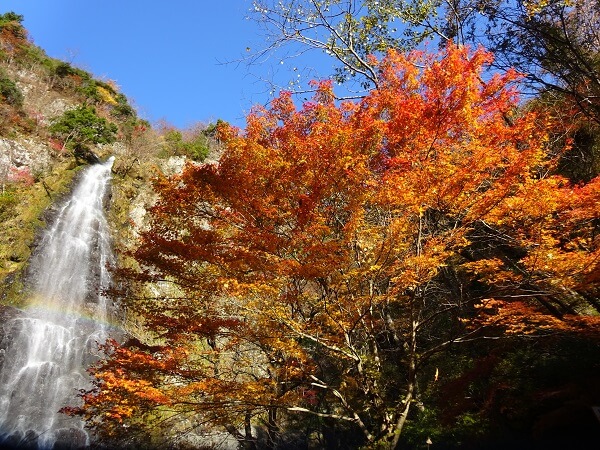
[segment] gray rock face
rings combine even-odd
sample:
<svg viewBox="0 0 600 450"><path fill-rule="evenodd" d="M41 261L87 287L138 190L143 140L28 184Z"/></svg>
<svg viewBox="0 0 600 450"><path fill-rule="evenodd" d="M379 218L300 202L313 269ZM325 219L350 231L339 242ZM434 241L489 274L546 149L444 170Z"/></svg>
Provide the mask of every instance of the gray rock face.
<svg viewBox="0 0 600 450"><path fill-rule="evenodd" d="M32 139L22 139L18 141L4 138L0 138L0 181L8 179L12 169L18 169L27 168L31 174L39 173L49 168L51 164L51 156L48 148L44 143L37 142Z"/></svg>
<svg viewBox="0 0 600 450"><path fill-rule="evenodd" d="M6 350L10 343L11 335L10 331L6 325L6 324L11 323L12 319L23 316L23 312L13 307L8 306L0 305L0 372L2 371Z"/></svg>

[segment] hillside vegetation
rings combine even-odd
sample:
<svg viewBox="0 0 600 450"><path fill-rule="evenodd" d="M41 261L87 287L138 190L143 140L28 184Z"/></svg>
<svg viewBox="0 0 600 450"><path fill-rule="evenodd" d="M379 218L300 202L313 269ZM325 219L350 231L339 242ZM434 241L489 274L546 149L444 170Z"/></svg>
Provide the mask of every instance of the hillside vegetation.
<svg viewBox="0 0 600 450"><path fill-rule="evenodd" d="M404 41L383 39L388 19L411 11L392 8L397 2L368 2L370 16L328 15L339 2L305 1L323 14L299 14L301 21L343 17L348 36L364 39L364 47L345 49L334 39L329 47L352 71L338 73L339 80L367 73L363 98L339 102L332 81L315 82L313 98L298 105L288 91L248 116L245 131L223 123L184 130L167 127L157 130L139 118L115 87L65 63L47 57L28 41L19 16L8 14L0 18L2 53L2 143L9 151L3 162L1 219L7 230L0 240L6 302L18 303L19 282L45 210L66 189L79 167L112 154L117 155L110 215L119 259L113 292L128 338L106 343L108 358L91 369L95 388L81 394L83 404L64 408L63 413L84 416L100 448L184 448L303 449L420 449L586 448L600 441L600 423L592 408L600 403L600 244L599 111L594 82L600 72L597 52L576 39L568 43L585 61L585 74L572 64L557 70L555 58L540 62L563 76L524 102L518 91L529 79L498 62L490 51L449 42L436 52L399 51ZM548 8L570 7L558 1L527 4L527 26L549 14ZM261 14L293 13L262 0ZM565 16L564 31L577 23ZM461 37L462 30L436 29ZM361 51L378 53L361 59Z"/></svg>
<svg viewBox="0 0 600 450"><path fill-rule="evenodd" d="M137 225L136 205L143 209L145 202L152 201L148 180L158 172L182 166L175 159L187 157L199 162L218 150L212 127L199 124L187 130L180 130L166 124L157 129L138 117L126 98L110 80L99 80L89 73L63 61L48 57L43 50L33 44L21 24L23 18L14 12L0 16L0 219L4 228L0 238L0 273L1 297L6 304L20 304L22 295L22 276L29 256L35 245L35 237L45 224L48 208L55 204L69 188L78 171L86 165L111 155L118 156L113 171L115 176L111 214L117 245L125 245Z"/></svg>

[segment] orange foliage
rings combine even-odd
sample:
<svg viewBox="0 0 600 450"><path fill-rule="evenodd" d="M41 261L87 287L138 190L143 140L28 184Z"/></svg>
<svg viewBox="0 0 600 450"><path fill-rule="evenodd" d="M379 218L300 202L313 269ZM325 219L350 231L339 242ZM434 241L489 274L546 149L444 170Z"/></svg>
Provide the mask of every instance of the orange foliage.
<svg viewBox="0 0 600 450"><path fill-rule="evenodd" d="M132 412L133 405L169 404L204 415L210 423L240 428L246 416L263 414L275 434L275 411L301 412L352 423L363 432L365 442L396 442L415 394L418 371L432 354L490 328L504 327L510 333L529 333L566 328L560 309L565 299L584 295L596 273L597 243L591 222L597 218L597 189L570 186L566 180L550 175L554 162L545 155L547 137L542 118L531 112L518 112L514 71L483 81L480 74L492 56L483 50L449 47L443 55L389 53L379 64L381 87L359 102L336 103L330 82L318 83L314 99L297 109L289 93L283 93L268 109L258 108L248 117L245 133L226 127L219 130L226 149L217 165L188 165L183 174L155 183L160 199L151 212L152 222L136 254L148 277L173 281L177 292L147 305L147 322L166 344L151 355L143 349L117 349L112 360L96 373L100 390L85 396L87 410L109 412L117 420ZM492 311L490 297L500 303Z"/></svg>

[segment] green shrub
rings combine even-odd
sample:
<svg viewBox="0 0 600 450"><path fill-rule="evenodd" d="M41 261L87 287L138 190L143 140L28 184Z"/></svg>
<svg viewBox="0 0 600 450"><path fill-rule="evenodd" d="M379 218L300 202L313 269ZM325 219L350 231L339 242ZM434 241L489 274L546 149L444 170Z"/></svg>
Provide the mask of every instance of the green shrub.
<svg viewBox="0 0 600 450"><path fill-rule="evenodd" d="M0 15L0 29L2 29L7 24L16 22L20 24L21 24L24 19L23 15L16 14L16 13L11 11Z"/></svg>
<svg viewBox="0 0 600 450"><path fill-rule="evenodd" d="M77 68L66 62L59 62L56 66L54 70L55 75L62 79L62 87L73 87L87 99L91 100L95 103L98 103L102 101L102 97L98 90L98 82L92 78L91 74L81 69Z"/></svg>
<svg viewBox="0 0 600 450"><path fill-rule="evenodd" d="M212 137L212 131L214 127L210 126L199 131L188 133L185 137L181 131L174 129L170 129L164 133L165 146L163 154L166 156L171 155L182 156L186 156L196 161L203 161L208 155L210 151L210 145Z"/></svg>
<svg viewBox="0 0 600 450"><path fill-rule="evenodd" d="M47 56L44 50L34 45L29 45L23 49L23 54L22 58L32 64L38 64L36 65L46 66L47 62L52 59Z"/></svg>
<svg viewBox="0 0 600 450"><path fill-rule="evenodd" d="M185 142L182 147L183 153L190 157L192 159L196 161L202 161L208 156L209 150L208 143L206 139L202 139L189 142Z"/></svg>
<svg viewBox="0 0 600 450"><path fill-rule="evenodd" d="M83 70L72 66L72 65L66 62L59 62L55 68L55 74L60 77L73 76L77 76L84 80L91 79L90 74Z"/></svg>
<svg viewBox="0 0 600 450"><path fill-rule="evenodd" d="M51 135L65 142L65 147L72 150L80 147L84 147L88 144L110 144L116 140L116 135L118 130L116 125L97 115L94 107L81 106L75 109L66 111L63 115L53 120L49 128Z"/></svg>
<svg viewBox="0 0 600 450"><path fill-rule="evenodd" d="M7 12L7 13L0 15L0 30L5 30L11 35L15 38L21 40L25 40L27 37L27 33L22 24L24 17L23 15L20 15L13 12Z"/></svg>
<svg viewBox="0 0 600 450"><path fill-rule="evenodd" d="M126 96L120 93L115 93L115 99L117 104L112 106L111 113L112 115L121 119L135 119L137 115L133 107L130 106L126 97Z"/></svg>
<svg viewBox="0 0 600 450"><path fill-rule="evenodd" d="M6 74L3 70L0 70L0 96L2 101L9 104L17 107L21 107L23 103L23 95L16 85Z"/></svg>
<svg viewBox="0 0 600 450"><path fill-rule="evenodd" d="M83 81L77 89L77 91L84 95L85 98L92 101L94 103L98 103L102 101L102 98L98 90L98 87L95 81L91 79L88 79Z"/></svg>

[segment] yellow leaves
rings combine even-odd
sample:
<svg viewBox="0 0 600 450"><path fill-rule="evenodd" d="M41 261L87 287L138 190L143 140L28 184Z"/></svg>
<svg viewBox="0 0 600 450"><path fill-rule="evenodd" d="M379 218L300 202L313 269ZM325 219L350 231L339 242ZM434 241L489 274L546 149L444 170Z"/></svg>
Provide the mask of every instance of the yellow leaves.
<svg viewBox="0 0 600 450"><path fill-rule="evenodd" d="M548 278L551 285L560 286L563 288L576 288L582 284L588 274L595 270L598 258L598 254L594 252L582 251L575 247L570 250L565 251L557 246L541 246L531 250L527 256L523 259L523 264L531 274L536 274L539 278L543 274L544 278Z"/></svg>
<svg viewBox="0 0 600 450"><path fill-rule="evenodd" d="M504 268L504 262L498 258L491 258L489 259L483 259L475 261L462 264L462 267L469 271L479 275L488 276L497 272Z"/></svg>
<svg viewBox="0 0 600 450"><path fill-rule="evenodd" d="M440 245L432 245L421 255L406 256L401 262L396 264L393 269L394 274L391 279L395 286L396 290L402 291L406 289L413 289L418 286L426 283L435 277L446 264L447 259L450 254Z"/></svg>
<svg viewBox="0 0 600 450"><path fill-rule="evenodd" d="M140 378L134 379L122 369L117 368L116 370L105 370L94 374L99 383L99 391L93 394L93 391L84 395L86 409L95 408L103 414L106 419L116 421L120 423L129 418L133 417L139 412L140 402L149 402L156 405L166 405L171 402L170 397L154 386L150 381Z"/></svg>
<svg viewBox="0 0 600 450"><path fill-rule="evenodd" d="M144 383L140 383L140 388L137 392L137 396L142 399L150 401L154 403L161 404L170 404L170 397L158 389L148 385Z"/></svg>
<svg viewBox="0 0 600 450"><path fill-rule="evenodd" d="M566 190L562 188L565 182L561 177L549 177L540 179L524 178L523 183L514 185L513 192L508 192L487 212L486 220L492 223L516 229L537 224L546 219L552 219L555 213L564 208Z"/></svg>
<svg viewBox="0 0 600 450"><path fill-rule="evenodd" d="M497 258L491 258L489 259L483 259L463 264L462 267L476 275L479 280L498 286L513 285L520 283L523 277L518 271L510 270L505 266L505 262Z"/></svg>
<svg viewBox="0 0 600 450"><path fill-rule="evenodd" d="M457 309L466 309L484 292L498 296L479 305L479 317L469 316L465 325L503 327L508 333L522 334L564 326L528 304L510 301L531 295L524 283L538 283L532 289L566 290L587 277L597 277L598 244L593 221L598 218L600 181L572 190L561 177L549 177L543 151L547 135L528 111L506 122L507 112L517 107L515 92L506 85L517 77L514 72L483 82L479 74L492 57L481 49L471 53L465 47L450 47L441 55L391 53L381 64L382 86L359 103L335 106L330 85L321 85L314 99L297 109L286 92L268 108L254 110L244 135L224 128L225 151L217 166L188 166L180 178L164 179L156 186L162 197L138 258L140 265L156 269L186 289L177 307L147 313L169 344L188 345L190 351L162 349L156 354L117 352L119 367L97 373L102 383L97 405L115 405L114 417L136 414L130 407L180 403L205 407L219 420L298 400L296 388L282 393L289 385L305 388L318 368L335 364L340 389L371 409L369 387L361 384L357 363L369 368L362 377L378 383L378 367L394 368L405 361L397 358L398 342L437 345L449 335L442 324L451 322ZM426 339L411 334L415 329L428 334Z"/></svg>
<svg viewBox="0 0 600 450"><path fill-rule="evenodd" d="M523 4L527 13L528 17L532 18L531 17L544 11L543 10L551 4L551 0L524 0ZM552 2L552 4L561 4L567 7L572 6L575 2L575 0L561 0L557 2Z"/></svg>
<svg viewBox="0 0 600 450"><path fill-rule="evenodd" d="M109 91L101 86L96 86L96 89L98 93L104 102L113 105L118 105L118 103L114 98Z"/></svg>
<svg viewBox="0 0 600 450"><path fill-rule="evenodd" d="M121 401L128 404L128 396L135 396L155 402L160 403L168 403L168 398L159 390L152 386L151 382L144 379L130 379L121 369L114 372L106 371L95 374L96 378L102 381L102 385L105 392L114 391L122 391L126 392L126 396Z"/></svg>
<svg viewBox="0 0 600 450"><path fill-rule="evenodd" d="M210 379L206 380L200 381L191 381L181 386L175 386L172 391L172 395L177 397L183 399L200 394L202 395L211 390L211 386Z"/></svg>

